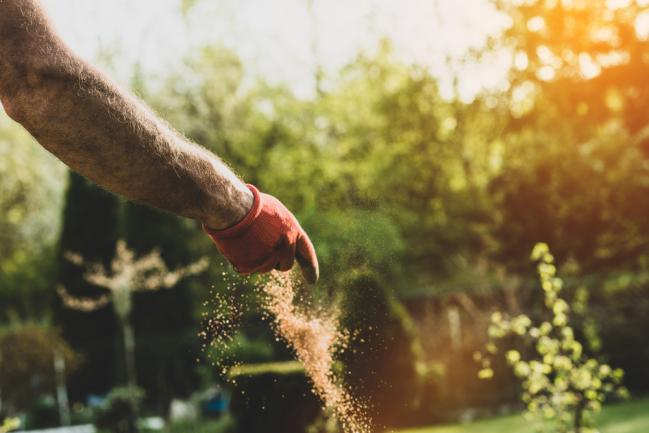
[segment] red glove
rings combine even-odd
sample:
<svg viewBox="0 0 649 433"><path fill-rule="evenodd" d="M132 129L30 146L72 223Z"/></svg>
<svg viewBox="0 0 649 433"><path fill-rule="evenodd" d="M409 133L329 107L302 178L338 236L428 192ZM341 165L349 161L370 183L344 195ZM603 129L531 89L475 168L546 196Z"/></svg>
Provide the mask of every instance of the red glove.
<svg viewBox="0 0 649 433"><path fill-rule="evenodd" d="M261 193L252 185L247 185L254 197L253 207L245 218L234 226L223 230L214 230L204 226L204 230L209 234L222 254L226 257L239 273L248 274L259 272L266 272L276 269L283 271L287 271L291 269L296 258L300 265L305 279L310 283L315 283L319 275L319 267L315 250L309 238L293 214L277 199L270 195Z"/></svg>

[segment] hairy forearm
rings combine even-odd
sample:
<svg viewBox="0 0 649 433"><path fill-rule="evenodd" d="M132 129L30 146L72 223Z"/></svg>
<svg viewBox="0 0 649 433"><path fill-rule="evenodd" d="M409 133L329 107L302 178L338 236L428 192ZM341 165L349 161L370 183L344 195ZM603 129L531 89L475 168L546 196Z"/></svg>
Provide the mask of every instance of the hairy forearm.
<svg viewBox="0 0 649 433"><path fill-rule="evenodd" d="M0 0L0 98L9 115L22 124L42 145L76 171L91 179L104 188L132 199L184 216L196 219L213 228L224 228L238 222L252 205L252 196L243 183L214 155L205 149L189 142L156 116L141 103L118 87L100 72L74 55L56 35L36 0Z"/></svg>

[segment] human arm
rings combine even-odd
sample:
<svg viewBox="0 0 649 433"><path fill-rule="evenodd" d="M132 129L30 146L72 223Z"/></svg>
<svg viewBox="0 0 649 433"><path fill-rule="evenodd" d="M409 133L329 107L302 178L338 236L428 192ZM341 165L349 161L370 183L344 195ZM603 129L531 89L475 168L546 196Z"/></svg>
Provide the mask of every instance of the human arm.
<svg viewBox="0 0 649 433"><path fill-rule="evenodd" d="M55 33L39 3L34 0L1 0L0 8L0 98L8 114L26 128L40 144L73 169L106 189L143 203L203 222L207 226L219 229L229 227L243 218L252 205L252 194L222 161L209 151L188 141L162 121L136 99L121 89L99 71L76 56Z"/></svg>
<svg viewBox="0 0 649 433"><path fill-rule="evenodd" d="M247 216L254 204L254 194L216 155L184 138L134 97L123 90L98 70L74 54L57 35L37 0L0 0L0 100L8 114L27 129L39 143L73 169L106 189L137 201L183 216L195 219L211 229L211 234L235 225ZM278 246L260 246L254 238L247 238L247 244L237 246L249 255L262 255L270 264ZM277 239L284 238L284 233L275 233Z"/></svg>

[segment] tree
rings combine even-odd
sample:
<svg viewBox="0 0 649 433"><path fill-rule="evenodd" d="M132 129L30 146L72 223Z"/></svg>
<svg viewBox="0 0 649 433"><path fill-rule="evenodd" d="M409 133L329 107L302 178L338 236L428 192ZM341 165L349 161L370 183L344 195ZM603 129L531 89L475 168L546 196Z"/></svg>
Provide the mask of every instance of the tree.
<svg viewBox="0 0 649 433"><path fill-rule="evenodd" d="M645 197L649 192L644 165L649 151L647 135L649 90L644 77L649 70L649 61L644 54L649 43L647 28L648 8L642 2L511 0L494 0L498 9L510 18L511 25L491 42L490 50L507 50L512 53L513 64L509 72L510 89L498 99L506 114L506 133L503 137L502 170L490 186L498 209L502 211L494 236L502 241L496 257L521 272L527 264L521 260L536 242L558 240L555 253L560 257L570 257L578 261L586 273L592 273L625 267L632 271L642 268L649 236L646 230L645 216L649 210Z"/></svg>
<svg viewBox="0 0 649 433"><path fill-rule="evenodd" d="M99 262L88 266L83 278L90 283L108 290L109 291L98 298L82 298L73 296L68 293L64 286L58 286L58 292L67 308L85 312L90 312L101 308L111 303L121 330L125 358L126 384L131 391L134 406L137 399L136 389L137 385L135 365L135 339L131 323L132 301L132 294L137 291L156 291L161 289L174 287L181 278L202 272L207 266L207 260L203 259L191 265L171 271L166 266L158 250L153 250L148 254L138 259L123 241L118 241L114 257L109 269ZM84 258L78 254L68 253L67 257L70 261L78 266L86 265Z"/></svg>
<svg viewBox="0 0 649 433"><path fill-rule="evenodd" d="M12 414L29 410L34 401L43 394L55 394L57 382L55 363L58 356L65 364L65 374L69 376L79 367L80 357L61 336L59 332L46 326L30 323L19 323L7 327L0 332L0 386L3 411Z"/></svg>
<svg viewBox="0 0 649 433"><path fill-rule="evenodd" d="M59 214L64 184L64 166L36 143L19 125L12 122L0 110L0 176L3 180L0 186L0 267L0 302L3 306L2 320L10 320L12 314L28 319L42 318L52 313L50 288L55 275L54 258L54 244L60 219Z"/></svg>
<svg viewBox="0 0 649 433"><path fill-rule="evenodd" d="M494 173L493 159L497 154L497 140L501 126L500 117L481 100L469 105L444 99L440 94L437 80L422 68L404 65L396 60L390 44L386 42L376 55L361 55L341 73L338 83L310 100L297 99L286 87L259 82L244 92L240 87L242 74L241 63L232 53L218 46L207 48L189 61L190 72L169 79L168 91L152 94L151 101L185 134L221 155L248 181L277 196L295 211L322 251L322 269L336 269L340 275L365 265L377 268L385 276L407 287L406 279L417 280L415 285L425 285L440 275L448 276L457 271L458 256L484 250L485 227L490 221L486 186ZM385 230L386 238L381 240L381 230ZM352 257L347 262L339 257Z"/></svg>
<svg viewBox="0 0 649 433"><path fill-rule="evenodd" d="M201 352L196 330L199 326L198 306L213 282L218 280L219 266L211 266L206 272L195 278L180 280L173 290L161 290L154 294L138 292L133 295L132 325L139 342L136 356L139 386L146 390L148 404L162 413L167 410L172 399L188 397L201 382L196 370L196 355ZM121 217L124 240L137 256L144 255L154 249L159 249L161 257L169 268L173 269L195 261L204 255L215 256L214 245L195 221L186 219L135 203L128 202L124 205Z"/></svg>
<svg viewBox="0 0 649 433"><path fill-rule="evenodd" d="M529 352L512 349L505 353L506 360L522 383L523 390L522 399L526 405L529 417L553 420L558 433L582 433L595 432L592 414L600 410L603 402L611 395L625 396L629 393L621 384L624 372L620 369L614 369L588 355L582 343L577 340L570 322L570 306L560 295L564 282L556 276L556 268L547 244L536 244L531 258L539 263L537 267L544 296L544 305L551 318L535 326L529 316L522 314L509 319L499 312L493 314L489 331L490 341L487 345L487 356L477 353L476 357L483 367L478 376L485 379L493 377L490 357L498 352L497 343L511 336L519 337L532 346Z"/></svg>
<svg viewBox="0 0 649 433"><path fill-rule="evenodd" d="M316 104L315 123L321 130L313 133L323 143L321 153L330 164L322 169L325 175L316 181L327 193L327 200L344 209L356 208L389 218L399 230L404 243L410 247L401 251L388 244L383 246L385 252L402 264L403 272L399 275L400 285L426 285L457 272L457 256L483 252L483 229L489 221L489 210L485 187L494 174L492 164L501 122L480 100L469 105L444 99L440 93L437 80L422 68L404 65L396 60L390 44L386 40L376 56L361 55L342 72L339 84Z"/></svg>
<svg viewBox="0 0 649 433"><path fill-rule="evenodd" d="M631 1L613 2L606 0L578 1L561 1L529 0L523 1L493 0L497 8L511 18L511 26L494 41L493 48L506 48L512 51L515 62L511 72L512 94L532 92L533 97L553 101L552 106L588 134L597 124L618 116L622 118L626 127L634 134L646 127L649 113L648 89L644 78L649 71L649 61L644 54L649 46L648 6L642 2ZM530 119L544 109L543 105L535 105L525 117Z"/></svg>
<svg viewBox="0 0 649 433"><path fill-rule="evenodd" d="M96 297L103 295L104 290L85 281L83 268L67 260L64 256L68 251L74 251L92 263L101 262L108 266L113 257L118 236L120 203L119 199L78 174L69 171L63 211L63 221L57 251L58 282L73 296ZM92 393L100 395L106 392L115 385L115 345L116 339L114 318L110 311L104 309L89 313L85 313L65 308L58 302L57 307L57 318L62 327L64 336L74 348L83 354L85 363L71 380L70 393L73 400L85 399L87 395ZM95 373L102 370L101 376Z"/></svg>

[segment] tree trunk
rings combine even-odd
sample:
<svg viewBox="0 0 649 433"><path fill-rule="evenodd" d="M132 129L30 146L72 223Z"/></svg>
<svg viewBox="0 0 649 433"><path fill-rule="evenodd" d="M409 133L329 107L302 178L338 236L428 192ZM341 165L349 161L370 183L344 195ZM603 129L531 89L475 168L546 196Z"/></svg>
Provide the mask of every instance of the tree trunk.
<svg viewBox="0 0 649 433"><path fill-rule="evenodd" d="M135 358L135 340L133 328L129 316L125 317L121 317L120 320L122 327L122 331L124 347L125 363L126 379L132 411L133 418L130 423L129 429L131 433L137 432L137 417L138 410L137 387L136 367Z"/></svg>
<svg viewBox="0 0 649 433"><path fill-rule="evenodd" d="M585 405L585 398L586 397L582 396L578 403L577 407L575 408L574 423L573 425L574 429L574 433L582 433L583 425L583 412Z"/></svg>
<svg viewBox="0 0 649 433"><path fill-rule="evenodd" d="M135 390L137 386L135 355L135 341L133 329L129 319L127 318L122 320L122 325L125 359L126 382L132 397L135 397Z"/></svg>
<svg viewBox="0 0 649 433"><path fill-rule="evenodd" d="M2 413L4 411L2 395L2 386L1 375L0 378L0 413ZM0 351L0 370L1 372L3 358L2 353L2 351Z"/></svg>
<svg viewBox="0 0 649 433"><path fill-rule="evenodd" d="M65 371L65 359L62 353L58 350L54 352L54 359L53 357L56 382L56 391L60 422L62 426L69 426L71 422L70 418L69 403L66 384Z"/></svg>

